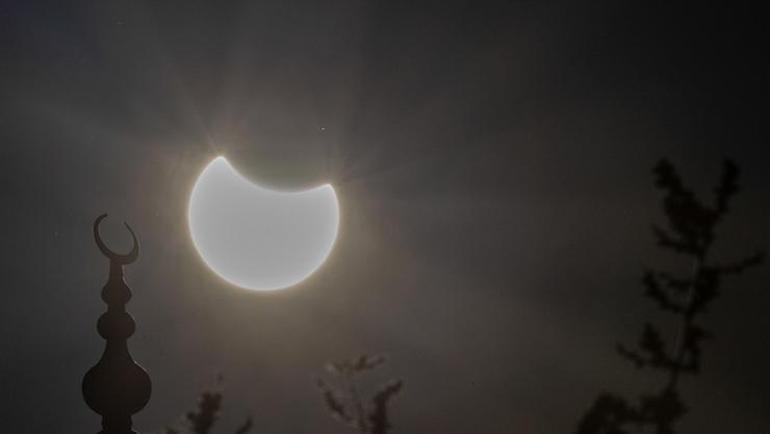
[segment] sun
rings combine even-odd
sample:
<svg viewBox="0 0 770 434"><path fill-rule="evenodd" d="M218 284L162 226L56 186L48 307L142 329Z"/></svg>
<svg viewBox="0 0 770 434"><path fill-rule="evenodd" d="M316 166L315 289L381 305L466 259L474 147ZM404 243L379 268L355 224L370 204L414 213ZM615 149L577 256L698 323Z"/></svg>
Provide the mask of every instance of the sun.
<svg viewBox="0 0 770 434"><path fill-rule="evenodd" d="M242 288L265 291L281 289L296 285L311 276L327 259L337 238L339 223L339 205L335 189L329 184L301 191L285 192L264 188L240 175L225 158L220 156L208 164L199 176L192 190L188 208L188 223L193 244L203 260L214 272L225 280Z"/></svg>

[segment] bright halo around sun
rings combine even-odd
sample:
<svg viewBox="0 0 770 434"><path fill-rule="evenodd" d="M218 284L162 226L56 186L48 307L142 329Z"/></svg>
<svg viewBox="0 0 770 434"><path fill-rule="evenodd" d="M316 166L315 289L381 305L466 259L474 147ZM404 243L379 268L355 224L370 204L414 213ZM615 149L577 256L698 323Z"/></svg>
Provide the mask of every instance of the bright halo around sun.
<svg viewBox="0 0 770 434"><path fill-rule="evenodd" d="M206 264L223 279L242 288L265 291L281 289L295 285L312 275L324 262L330 253L337 237L339 222L339 206L334 188L328 184L302 191L285 192L268 189L251 182L236 171L224 157L218 157L208 164L196 181L189 200L188 219L190 233L195 247Z"/></svg>

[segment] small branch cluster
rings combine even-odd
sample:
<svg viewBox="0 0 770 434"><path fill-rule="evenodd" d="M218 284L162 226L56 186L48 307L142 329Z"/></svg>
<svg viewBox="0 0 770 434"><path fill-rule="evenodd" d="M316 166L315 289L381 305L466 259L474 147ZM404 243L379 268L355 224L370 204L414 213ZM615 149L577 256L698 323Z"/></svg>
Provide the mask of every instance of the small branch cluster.
<svg viewBox="0 0 770 434"><path fill-rule="evenodd" d="M191 434L210 434L213 427L218 420L222 401L222 393L219 391L205 391L201 395L196 409L187 413L184 418L187 432ZM235 432L235 434L244 434L249 433L253 425L252 419L248 418ZM183 432L176 429L167 428L164 434L180 434Z"/></svg>
<svg viewBox="0 0 770 434"><path fill-rule="evenodd" d="M657 434L670 434L674 432L673 425L687 410L679 397L678 386L682 374L696 374L701 370L702 343L712 337L712 333L697 322L699 315L704 312L718 295L723 277L740 273L761 263L764 254L757 253L731 263L709 263L708 258L715 236L715 228L729 210L730 199L738 192L737 180L738 168L730 161L724 161L721 179L714 191L714 203L710 206L704 205L683 184L673 166L664 159L655 167L656 185L664 193L663 208L668 221L668 229L653 225L653 232L659 246L685 256L693 263L692 272L686 276L679 276L664 270L645 270L642 279L646 297L652 300L660 309L677 316L679 328L672 345L666 342L658 327L646 322L636 349L630 349L622 345L616 347L619 354L638 368L649 368L663 373L666 378L665 386L657 393L642 395L637 405L630 405L622 398L609 394L602 394L583 418L577 430L577 434L624 434L626 425L653 425Z"/></svg>
<svg viewBox="0 0 770 434"><path fill-rule="evenodd" d="M388 413L388 405L390 401L402 388L402 381L395 380L385 384L372 396L368 405L363 400L358 386L356 382L359 375L382 365L385 361L385 357L363 355L353 359L327 364L327 371L339 378L340 387L335 387L320 378L317 383L326 404L333 417L364 434L386 434L391 428Z"/></svg>

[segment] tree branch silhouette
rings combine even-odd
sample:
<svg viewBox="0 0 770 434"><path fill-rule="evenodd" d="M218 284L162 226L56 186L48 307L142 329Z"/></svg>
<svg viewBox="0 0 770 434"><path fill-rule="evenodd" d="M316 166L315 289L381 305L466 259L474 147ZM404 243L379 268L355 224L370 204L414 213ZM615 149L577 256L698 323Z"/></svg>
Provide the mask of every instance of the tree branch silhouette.
<svg viewBox="0 0 770 434"><path fill-rule="evenodd" d="M196 409L186 413L184 419L186 431L192 434L210 434L214 425L218 421L223 397L222 393L217 386L217 390L211 391L204 391L201 395ZM254 424L250 416L235 432L235 434L245 434L251 431ZM180 434L183 432L173 428L166 428L165 434ZM217 385L221 384L222 378L218 376L217 381Z"/></svg>
<svg viewBox="0 0 770 434"><path fill-rule="evenodd" d="M630 349L620 344L616 346L618 354L638 368L649 368L664 374L664 386L656 392L641 395L636 404L631 404L621 397L608 393L601 394L584 415L578 425L576 434L627 434L627 426L652 426L656 434L674 434L674 423L686 414L687 408L680 398L679 389L681 379L684 374L695 375L701 371L703 342L712 338L712 333L698 323L699 316L720 293L723 277L738 274L762 263L763 253L756 253L734 262L722 264L708 262L717 226L729 211L730 202L739 190L737 183L739 170L731 160L724 160L720 181L714 190L713 206L706 206L683 184L673 165L664 158L653 169L656 187L663 192L663 209L668 225L664 228L653 224L652 231L659 247L684 256L692 265L690 274L684 277L675 275L664 270L645 270L642 279L646 297L650 299L662 310L675 316L678 321L678 328L672 344L668 344L657 326L646 322L636 349Z"/></svg>
<svg viewBox="0 0 770 434"><path fill-rule="evenodd" d="M402 385L402 380L394 380L381 387L371 398L371 402L367 405L362 398L357 381L358 376L379 366L385 362L385 358L381 356L372 356L362 355L353 359L327 364L327 370L338 378L341 386L336 387L319 378L317 384L328 410L334 418L363 434L385 434L391 429L388 406L393 397L400 392Z"/></svg>

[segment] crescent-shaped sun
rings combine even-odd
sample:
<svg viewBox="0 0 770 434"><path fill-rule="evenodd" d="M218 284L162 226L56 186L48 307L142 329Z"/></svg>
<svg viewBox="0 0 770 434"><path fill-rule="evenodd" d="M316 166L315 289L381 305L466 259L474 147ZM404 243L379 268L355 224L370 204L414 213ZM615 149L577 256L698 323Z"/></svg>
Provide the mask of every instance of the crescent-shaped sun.
<svg viewBox="0 0 770 434"><path fill-rule="evenodd" d="M189 199L188 212L188 223L193 244L203 260L214 272L225 280L242 288L267 291L293 286L309 277L323 264L331 251L337 236L339 223L339 204L334 188L328 184L302 191L284 192L268 189L251 182L236 171L224 157L218 157L207 165L196 181Z"/></svg>

